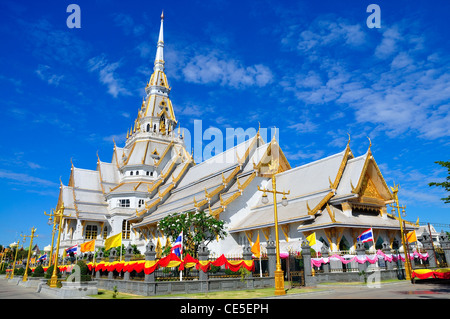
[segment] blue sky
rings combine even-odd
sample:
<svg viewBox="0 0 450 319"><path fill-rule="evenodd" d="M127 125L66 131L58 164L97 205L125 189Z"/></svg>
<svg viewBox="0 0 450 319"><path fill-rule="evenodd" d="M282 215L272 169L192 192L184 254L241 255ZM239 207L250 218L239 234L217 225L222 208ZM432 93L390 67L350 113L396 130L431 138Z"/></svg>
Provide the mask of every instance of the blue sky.
<svg viewBox="0 0 450 319"><path fill-rule="evenodd" d="M192 133L194 120L202 120L202 128L216 127L225 133L226 127L237 128L278 127L280 144L293 167L343 151L350 132L352 153L357 157L367 151L370 137L374 156L388 184L400 183L400 202L407 205L407 220L450 224L450 206L439 199L447 195L441 189L428 187L429 181L443 181L448 172L433 162L450 158L450 90L448 16L450 5L445 1L180 1L47 1L4 1L0 3L0 40L2 44L0 63L1 125L0 138L0 244L10 244L22 233L29 234L32 226L37 227L39 247L50 244L50 228L43 213L56 206L60 177L64 184L68 184L71 158L77 168L96 169L97 151L102 162L112 160L113 137L118 145L123 147L127 130L133 125L144 94L144 88L152 72L162 9L165 15L164 26L166 72L172 90L171 95L177 120ZM67 5L77 3L81 9L81 29L69 29L66 25ZM366 7L373 2L381 7L381 28L368 28Z"/></svg>

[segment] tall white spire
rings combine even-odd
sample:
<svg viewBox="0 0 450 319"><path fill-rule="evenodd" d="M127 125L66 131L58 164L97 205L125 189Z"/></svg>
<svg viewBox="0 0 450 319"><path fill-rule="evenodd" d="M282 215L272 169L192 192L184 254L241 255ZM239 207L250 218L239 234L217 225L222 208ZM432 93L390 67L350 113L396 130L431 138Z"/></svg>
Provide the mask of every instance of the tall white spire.
<svg viewBox="0 0 450 319"><path fill-rule="evenodd" d="M164 14L162 11L161 18L161 22L159 36L157 45L157 49L154 66L154 70L159 70L164 71L164 57L163 50L164 46L163 27Z"/></svg>

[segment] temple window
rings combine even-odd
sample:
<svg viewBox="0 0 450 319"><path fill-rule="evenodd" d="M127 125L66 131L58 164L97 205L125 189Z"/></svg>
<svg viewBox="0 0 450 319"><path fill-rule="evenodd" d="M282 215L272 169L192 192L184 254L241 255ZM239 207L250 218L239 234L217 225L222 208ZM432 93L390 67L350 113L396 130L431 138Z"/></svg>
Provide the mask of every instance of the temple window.
<svg viewBox="0 0 450 319"><path fill-rule="evenodd" d="M130 207L130 200L128 199L120 199L119 202L119 207Z"/></svg>
<svg viewBox="0 0 450 319"><path fill-rule="evenodd" d="M97 226L95 225L88 225L86 226L85 239L96 239L97 235Z"/></svg>
<svg viewBox="0 0 450 319"><path fill-rule="evenodd" d="M125 219L122 223L122 238L125 239L130 239L130 225Z"/></svg>

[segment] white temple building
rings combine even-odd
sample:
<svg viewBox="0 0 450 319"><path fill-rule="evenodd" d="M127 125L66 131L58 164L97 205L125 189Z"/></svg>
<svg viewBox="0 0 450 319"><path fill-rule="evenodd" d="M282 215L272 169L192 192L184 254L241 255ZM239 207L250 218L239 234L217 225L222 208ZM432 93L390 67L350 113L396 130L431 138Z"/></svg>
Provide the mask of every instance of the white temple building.
<svg viewBox="0 0 450 319"><path fill-rule="evenodd" d="M354 250L357 236L366 229L372 227L377 245L385 242L392 246L395 240L401 243L399 222L396 217L388 213L386 206L393 201L393 196L382 175L369 147L366 153L358 156L352 153L349 143L341 152L296 168L291 167L275 137L265 142L259 131L252 138L209 159L197 164L186 149L169 95L171 90L165 73L163 27L162 15L153 73L145 89L145 96L132 129L127 134L127 139L123 148L114 144L111 162L103 162L98 158L96 170L86 170L72 166L68 186L61 184L58 207L64 204L65 216L61 238L61 250L96 238L96 247L102 247L105 239L122 231L124 245L133 244L143 253L148 242L165 244L166 240L157 228L157 222L169 214L197 210L203 210L224 221L228 236L209 245L209 249L216 254L242 252L242 245L254 243L259 232L263 248L270 237L274 238L274 206L270 195L268 203L264 204L258 186L271 189L271 175L276 172L277 190L291 191L287 198L288 206L281 205L282 194L277 198L281 252L300 251L300 245L310 233L316 232L316 237L333 251L340 250ZM407 230L418 229L418 225L407 222Z"/></svg>

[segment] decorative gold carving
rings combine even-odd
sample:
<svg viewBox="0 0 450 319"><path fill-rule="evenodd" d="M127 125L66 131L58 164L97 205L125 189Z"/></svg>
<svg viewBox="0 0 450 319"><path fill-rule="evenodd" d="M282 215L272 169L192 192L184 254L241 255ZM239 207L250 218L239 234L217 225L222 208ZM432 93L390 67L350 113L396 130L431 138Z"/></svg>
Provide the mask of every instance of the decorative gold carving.
<svg viewBox="0 0 450 319"><path fill-rule="evenodd" d="M361 191L362 196L363 196L380 199L383 200L383 198L379 193L374 183L370 177L366 174L366 176L364 180L363 181Z"/></svg>
<svg viewBox="0 0 450 319"><path fill-rule="evenodd" d="M264 228L262 228L262 231L264 236L267 242L268 239L269 241L270 233L270 228L268 227Z"/></svg>
<svg viewBox="0 0 450 319"><path fill-rule="evenodd" d="M285 237L286 242L290 241L289 240L289 235L288 237L289 232L290 224L283 224L285 225L281 225L281 228L283 233Z"/></svg>
<svg viewBox="0 0 450 319"><path fill-rule="evenodd" d="M331 220L332 220L333 223L336 223L335 216L335 215L334 211L332 211L330 206L329 205L328 203L326 206L326 208Z"/></svg>

